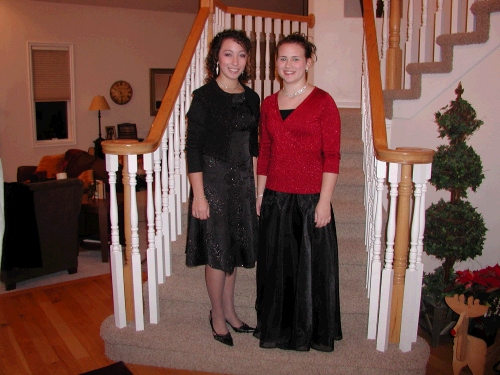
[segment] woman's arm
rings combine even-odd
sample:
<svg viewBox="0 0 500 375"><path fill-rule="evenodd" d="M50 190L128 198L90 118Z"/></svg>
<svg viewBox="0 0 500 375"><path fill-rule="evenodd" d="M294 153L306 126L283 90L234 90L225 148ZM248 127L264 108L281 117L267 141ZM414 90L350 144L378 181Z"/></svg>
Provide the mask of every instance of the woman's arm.
<svg viewBox="0 0 500 375"><path fill-rule="evenodd" d="M267 177L266 175L257 175L257 188L256 192L257 196L256 206L257 210L257 215L260 216L260 211L262 203L263 195L265 188Z"/></svg>
<svg viewBox="0 0 500 375"><path fill-rule="evenodd" d="M203 172L196 172L194 173L189 173L188 176L193 191L192 214L194 217L202 220L206 220L209 216L209 205L204 193L203 176Z"/></svg>
<svg viewBox="0 0 500 375"><path fill-rule="evenodd" d="M339 174L324 172L323 175L319 201L316 207L315 212L315 222L317 228L323 227L328 224L331 220L331 201L336 183Z"/></svg>

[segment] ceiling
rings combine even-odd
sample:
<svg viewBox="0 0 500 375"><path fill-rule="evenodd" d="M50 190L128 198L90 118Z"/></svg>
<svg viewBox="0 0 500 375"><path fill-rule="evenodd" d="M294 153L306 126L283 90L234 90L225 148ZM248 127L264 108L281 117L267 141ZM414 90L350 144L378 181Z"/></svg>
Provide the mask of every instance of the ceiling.
<svg viewBox="0 0 500 375"><path fill-rule="evenodd" d="M36 1L41 1L57 3L102 6L124 8L171 12L184 13L197 13L199 6L199 0L33 0Z"/></svg>

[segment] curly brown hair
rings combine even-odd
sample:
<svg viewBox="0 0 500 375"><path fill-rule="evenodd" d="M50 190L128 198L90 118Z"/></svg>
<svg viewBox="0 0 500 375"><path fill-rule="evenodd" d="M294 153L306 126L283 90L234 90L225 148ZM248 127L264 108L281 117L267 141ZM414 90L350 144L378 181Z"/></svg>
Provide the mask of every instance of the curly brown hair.
<svg viewBox="0 0 500 375"><path fill-rule="evenodd" d="M245 49L247 56L247 62L245 68L238 79L242 84L246 83L250 78L250 65L252 46L250 40L242 30L227 29L220 32L214 37L209 46L209 50L205 60L205 67L206 73L205 84L217 78L216 68L218 60L219 51L224 40L229 38L232 39Z"/></svg>
<svg viewBox="0 0 500 375"><path fill-rule="evenodd" d="M275 54L276 52L276 59L278 56L279 48L284 44L288 44L290 43L299 45L303 47L305 51L305 55L306 59L311 58L314 62L317 61L316 46L312 42L308 40L306 35L298 32L293 33L288 35L281 39L278 43L276 47Z"/></svg>

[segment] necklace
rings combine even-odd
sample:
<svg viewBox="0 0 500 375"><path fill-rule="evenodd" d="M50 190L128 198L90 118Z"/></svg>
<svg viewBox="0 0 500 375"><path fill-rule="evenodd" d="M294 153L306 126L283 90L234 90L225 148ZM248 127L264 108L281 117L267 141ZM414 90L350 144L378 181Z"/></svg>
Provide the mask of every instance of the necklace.
<svg viewBox="0 0 500 375"><path fill-rule="evenodd" d="M285 96L290 97L290 98L296 96L300 94L305 90L308 85L308 83L306 83L306 85L294 93L293 94L289 94L285 92L284 87L282 90Z"/></svg>
<svg viewBox="0 0 500 375"><path fill-rule="evenodd" d="M218 80L215 81L221 86L227 90L233 91L233 92L237 89L239 88L239 82L238 85L236 86L237 87L231 88L228 87Z"/></svg>

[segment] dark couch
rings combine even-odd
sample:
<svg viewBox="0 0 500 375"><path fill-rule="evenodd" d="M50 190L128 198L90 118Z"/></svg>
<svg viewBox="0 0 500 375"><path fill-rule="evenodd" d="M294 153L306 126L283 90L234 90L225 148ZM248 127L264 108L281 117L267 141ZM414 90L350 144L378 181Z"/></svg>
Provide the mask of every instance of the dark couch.
<svg viewBox="0 0 500 375"><path fill-rule="evenodd" d="M77 178L83 172L87 170L93 170L95 179L98 180L108 181L108 177L105 166L105 160L94 156L85 151L77 149L68 149L64 155L64 161L62 166L60 172L66 172L68 178ZM47 180L47 175L42 171L37 172L37 166L19 166L17 172L17 182L38 182Z"/></svg>
<svg viewBox="0 0 500 375"><path fill-rule="evenodd" d="M0 278L7 290L15 289L17 282L65 270L69 273L76 273L78 265L78 222L82 199L83 189L83 182L75 177L62 180L55 180L28 184L18 183L4 183L5 192L5 231L3 241L3 249Z"/></svg>

